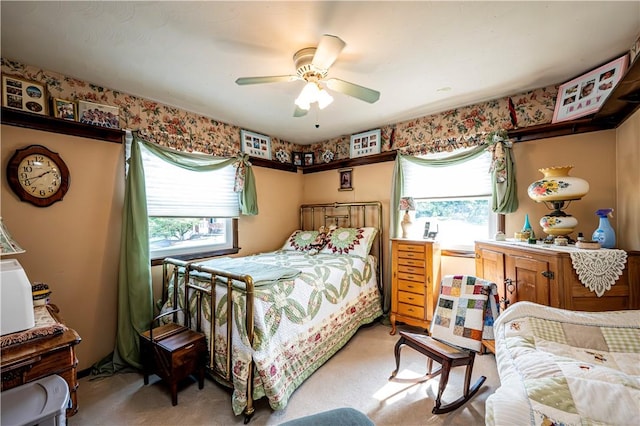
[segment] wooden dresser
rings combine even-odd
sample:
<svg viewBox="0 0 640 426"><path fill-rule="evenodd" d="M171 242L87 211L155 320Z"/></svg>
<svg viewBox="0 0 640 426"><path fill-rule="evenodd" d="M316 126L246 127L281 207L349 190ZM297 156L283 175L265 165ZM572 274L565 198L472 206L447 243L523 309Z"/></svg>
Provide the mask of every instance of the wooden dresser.
<svg viewBox="0 0 640 426"><path fill-rule="evenodd" d="M391 255L392 259L392 303L390 319L392 328L390 334L396 334L396 321L420 327L427 329L432 318L439 292L440 278L440 268L441 252L439 243L429 240L392 239Z"/></svg>
<svg viewBox="0 0 640 426"><path fill-rule="evenodd" d="M80 336L72 329L67 329L66 331L53 337L47 337L11 346L1 351L1 390L4 391L41 378L54 374L61 376L68 384L72 406L66 412L67 418L73 415L78 411L77 396L77 389L78 385L76 370L78 361L75 352L75 346L81 342ZM52 307L51 314L56 320L62 323L56 308Z"/></svg>
<svg viewBox="0 0 640 426"><path fill-rule="evenodd" d="M604 311L634 309L640 309L640 252L627 252L627 260L625 269L613 286L600 297L583 285L573 267L571 258L568 252L546 247L529 246L505 242L482 241L475 244L476 268L476 276L495 282L498 286L501 301L506 301L507 305L520 301L530 301L549 306L578 311Z"/></svg>

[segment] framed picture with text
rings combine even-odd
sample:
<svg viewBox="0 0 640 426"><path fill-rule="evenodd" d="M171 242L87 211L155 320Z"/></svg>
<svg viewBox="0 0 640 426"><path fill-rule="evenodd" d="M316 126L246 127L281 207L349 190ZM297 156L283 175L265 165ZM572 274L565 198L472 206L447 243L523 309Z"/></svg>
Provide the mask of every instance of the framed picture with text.
<svg viewBox="0 0 640 426"><path fill-rule="evenodd" d="M250 156L270 160L272 159L271 148L271 141L270 137L249 131L245 130L241 130L241 151L249 155Z"/></svg>
<svg viewBox="0 0 640 426"><path fill-rule="evenodd" d="M560 86L558 91L552 123L554 123L576 119L591 114L596 113L602 106L624 74L627 69L629 55L625 55L595 69Z"/></svg>
<svg viewBox="0 0 640 426"><path fill-rule="evenodd" d="M355 158L380 153L381 147L381 138L380 140L381 133L380 129L374 130L352 135L350 141L350 158Z"/></svg>

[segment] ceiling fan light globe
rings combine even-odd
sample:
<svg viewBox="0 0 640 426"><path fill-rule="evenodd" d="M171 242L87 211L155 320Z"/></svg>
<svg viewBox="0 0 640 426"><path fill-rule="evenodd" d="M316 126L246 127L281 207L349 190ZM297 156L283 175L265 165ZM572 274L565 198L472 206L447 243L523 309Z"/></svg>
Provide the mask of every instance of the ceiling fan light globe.
<svg viewBox="0 0 640 426"><path fill-rule="evenodd" d="M310 109L310 103L306 102L298 97L295 101L295 105L299 107L301 109L307 111Z"/></svg>
<svg viewBox="0 0 640 426"><path fill-rule="evenodd" d="M334 99L333 98L326 90L320 90L318 94L317 99L318 105L320 109L323 109L332 103Z"/></svg>

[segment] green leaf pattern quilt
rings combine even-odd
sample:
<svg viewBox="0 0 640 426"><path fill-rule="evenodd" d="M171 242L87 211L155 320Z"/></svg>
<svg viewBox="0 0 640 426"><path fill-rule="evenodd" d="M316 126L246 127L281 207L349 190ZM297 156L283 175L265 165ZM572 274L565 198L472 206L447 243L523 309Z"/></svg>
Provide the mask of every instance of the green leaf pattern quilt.
<svg viewBox="0 0 640 426"><path fill-rule="evenodd" d="M246 308L246 296L242 290L233 291L232 346L231 373L233 385L232 405L235 413L239 415L246 406L248 369L252 358L254 362L253 398L257 399L266 396L273 409L283 409L294 390L348 341L361 325L371 322L382 314L380 296L377 285L375 258L318 253L314 255L296 251L277 251L242 258L254 263L260 263L296 269L301 272L294 278L260 283L255 287L254 304L254 344L249 344L245 322ZM202 327L209 341L210 353L209 367L218 371L226 371L226 334L228 324L226 287L218 286L213 317L209 296L204 297L202 305ZM189 298L193 325L195 320L196 298L192 293ZM179 300L184 301L184 285L179 287ZM213 342L211 338L211 322L215 328ZM171 309L170 302L162 308ZM169 301L174 288L171 284Z"/></svg>

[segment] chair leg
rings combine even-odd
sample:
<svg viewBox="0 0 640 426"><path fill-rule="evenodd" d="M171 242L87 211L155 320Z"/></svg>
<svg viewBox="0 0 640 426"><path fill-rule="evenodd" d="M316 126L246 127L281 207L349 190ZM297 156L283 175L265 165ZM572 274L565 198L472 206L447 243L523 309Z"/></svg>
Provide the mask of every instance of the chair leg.
<svg viewBox="0 0 640 426"><path fill-rule="evenodd" d="M401 347L404 345L405 341L404 337L401 337L396 344L394 348L394 352L396 368L395 369L391 374L389 378L389 380L395 378L399 370L400 362L400 355Z"/></svg>
<svg viewBox="0 0 640 426"><path fill-rule="evenodd" d="M451 367L451 363L447 360L443 360L441 367L441 375L439 383L438 391L437 396L435 402L434 410L439 409L441 405L441 398L444 391L448 382L449 375Z"/></svg>

